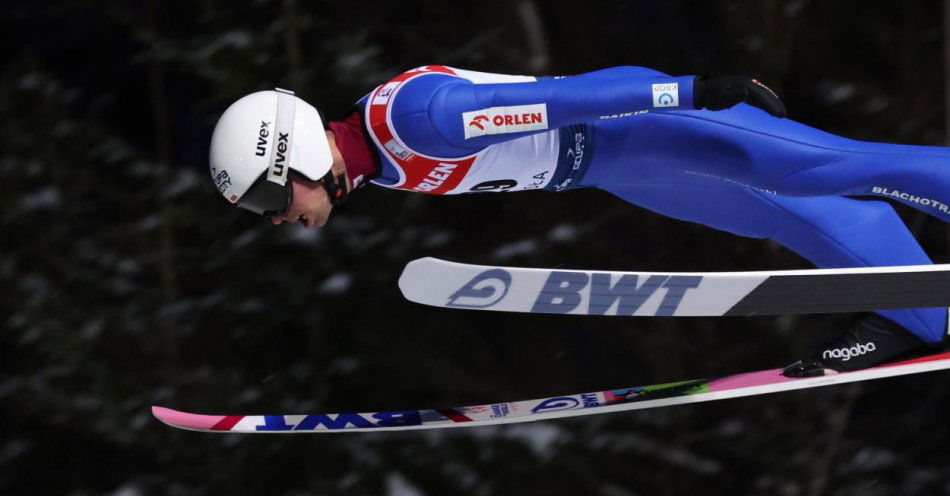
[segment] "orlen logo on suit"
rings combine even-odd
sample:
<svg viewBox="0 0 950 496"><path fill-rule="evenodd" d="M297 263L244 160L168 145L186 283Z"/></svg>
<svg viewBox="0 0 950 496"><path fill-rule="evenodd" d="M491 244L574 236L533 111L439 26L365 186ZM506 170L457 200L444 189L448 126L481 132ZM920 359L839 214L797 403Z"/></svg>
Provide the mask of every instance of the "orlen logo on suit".
<svg viewBox="0 0 950 496"><path fill-rule="evenodd" d="M534 104L530 105L495 107L462 113L462 122L466 139L491 134L503 134L548 129L548 120L546 104Z"/></svg>

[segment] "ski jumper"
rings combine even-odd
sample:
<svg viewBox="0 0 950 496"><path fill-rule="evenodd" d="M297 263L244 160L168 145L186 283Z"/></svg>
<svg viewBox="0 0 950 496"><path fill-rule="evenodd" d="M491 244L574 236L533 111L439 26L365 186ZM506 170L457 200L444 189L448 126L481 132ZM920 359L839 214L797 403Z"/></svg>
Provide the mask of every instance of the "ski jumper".
<svg viewBox="0 0 950 496"><path fill-rule="evenodd" d="M676 219L694 222L747 237L772 239L822 268L927 264L932 262L889 204L884 202L853 199L846 195L873 195L899 201L946 221L950 219L950 151L942 148L863 142L832 135L744 104L722 111L694 110L692 94L693 76L674 77L643 67L617 67L575 76L552 78L490 74L437 66L426 66L406 72L375 89L357 103L365 121L370 147L378 156L381 170L371 182L386 187L433 194L543 189L553 191L584 187L603 189L633 204ZM930 344L940 341L947 331L947 308L879 311Z"/></svg>

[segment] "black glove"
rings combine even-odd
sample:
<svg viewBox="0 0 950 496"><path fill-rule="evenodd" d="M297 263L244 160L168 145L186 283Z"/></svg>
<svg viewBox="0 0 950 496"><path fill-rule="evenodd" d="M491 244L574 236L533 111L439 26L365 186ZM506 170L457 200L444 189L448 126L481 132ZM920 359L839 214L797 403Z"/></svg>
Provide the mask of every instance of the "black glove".
<svg viewBox="0 0 950 496"><path fill-rule="evenodd" d="M787 113L784 105L778 96L770 89L762 83L748 76L737 75L733 76L699 76L694 79L693 98L694 109L722 110L729 108L741 102L756 106L777 117L785 117Z"/></svg>

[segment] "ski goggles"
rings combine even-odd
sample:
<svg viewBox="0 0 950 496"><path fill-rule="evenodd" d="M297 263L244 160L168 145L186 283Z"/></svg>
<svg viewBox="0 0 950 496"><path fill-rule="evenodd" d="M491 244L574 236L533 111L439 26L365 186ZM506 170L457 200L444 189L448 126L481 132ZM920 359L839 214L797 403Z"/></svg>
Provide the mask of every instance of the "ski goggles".
<svg viewBox="0 0 950 496"><path fill-rule="evenodd" d="M255 182L244 196L237 202L237 206L266 217L282 216L286 213L293 201L293 192L292 181L287 180L284 185L277 184L269 180L265 171Z"/></svg>
<svg viewBox="0 0 950 496"><path fill-rule="evenodd" d="M292 91L276 88L275 91L278 96L274 140L267 168L236 204L240 207L266 217L283 216L293 202L293 192L292 183L289 179L289 161L292 148L296 98Z"/></svg>

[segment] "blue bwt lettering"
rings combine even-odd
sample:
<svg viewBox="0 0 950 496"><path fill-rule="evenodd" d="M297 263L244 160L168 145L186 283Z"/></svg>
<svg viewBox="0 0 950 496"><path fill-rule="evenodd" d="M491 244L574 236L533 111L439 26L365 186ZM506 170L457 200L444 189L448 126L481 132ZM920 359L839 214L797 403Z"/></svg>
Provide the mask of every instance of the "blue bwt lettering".
<svg viewBox="0 0 950 496"><path fill-rule="evenodd" d="M667 290L655 313L658 316L673 316L688 290L698 287L702 280L702 276L685 276L651 275L638 285L639 276L631 274L622 275L617 282L611 285L611 275L607 273L592 273L557 271L552 270L532 307L531 312L565 314L574 311L580 304L583 298L582 291L589 291L588 313L592 315L607 315L610 308L617 302L617 309L610 314L630 316L635 314L645 302L661 288Z"/></svg>

